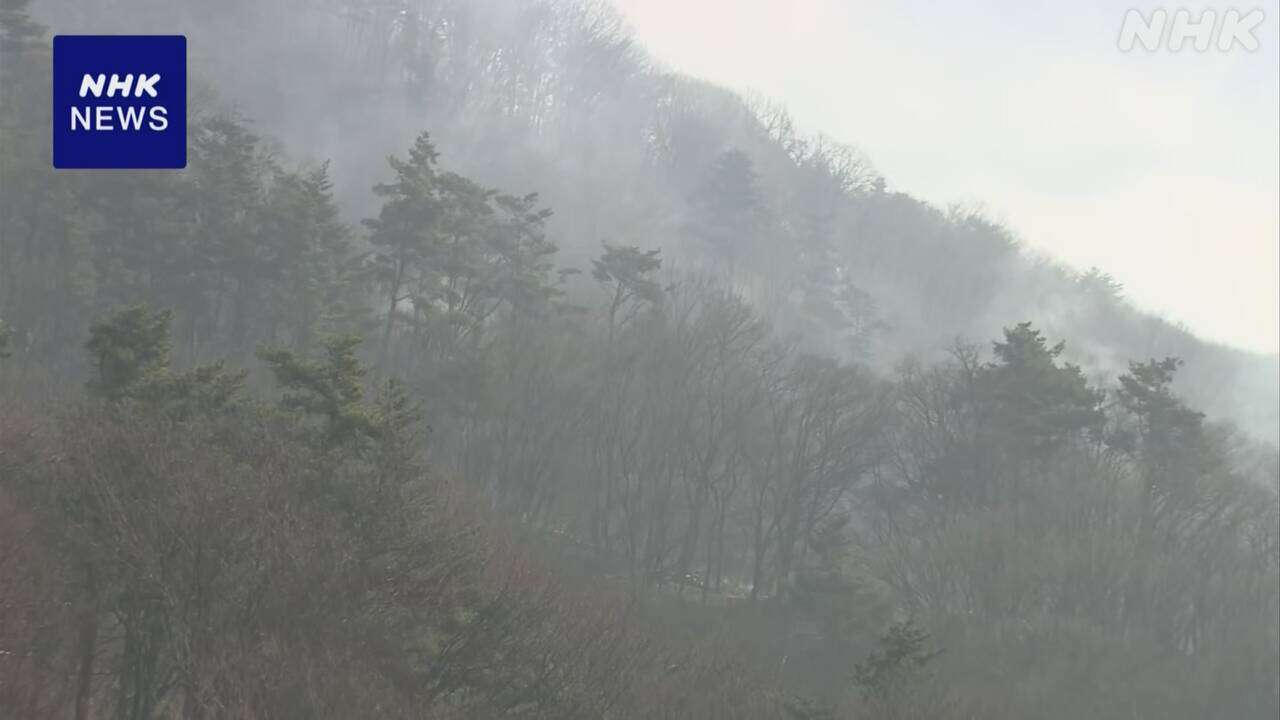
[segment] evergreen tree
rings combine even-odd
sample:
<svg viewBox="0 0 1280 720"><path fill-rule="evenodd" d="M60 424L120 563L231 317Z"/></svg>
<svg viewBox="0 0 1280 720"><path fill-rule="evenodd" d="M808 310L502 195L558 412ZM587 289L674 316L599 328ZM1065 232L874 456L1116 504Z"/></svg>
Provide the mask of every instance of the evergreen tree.
<svg viewBox="0 0 1280 720"><path fill-rule="evenodd" d="M653 277L661 266L660 250L643 251L634 246L614 246L606 243L601 257L593 260L592 277L608 292L607 317L611 338L619 324L624 324L634 317L642 307L656 305L662 301L662 288Z"/></svg>
<svg viewBox="0 0 1280 720"><path fill-rule="evenodd" d="M1065 347L1063 341L1051 347L1041 333L1027 321L1004 330L1004 342L994 342L995 362L984 368L978 379L978 390L985 401L993 404L992 430L1000 436L1024 446L1033 453L1045 453L1065 439L1082 431L1098 429L1103 419L1102 409L1103 393L1090 387L1080 368L1070 363L1059 364L1058 360Z"/></svg>
<svg viewBox="0 0 1280 720"><path fill-rule="evenodd" d="M269 303L265 309L270 326L265 338L272 344L283 344L302 352L308 351L317 336L360 330L365 288L359 263L352 247L350 230L340 219L326 163L308 170L287 171L276 168L264 202L262 235L266 244L265 274L270 278Z"/></svg>
<svg viewBox="0 0 1280 720"><path fill-rule="evenodd" d="M321 421L323 425L320 438L326 447L357 447L377 435L378 425L371 411L364 404L364 380L368 372L355 354L362 340L354 335L325 338L320 344L319 356L312 361L285 349L263 349L258 355L268 365L283 393L281 404L283 408Z"/></svg>
<svg viewBox="0 0 1280 720"><path fill-rule="evenodd" d="M91 325L90 338L86 345L97 375L87 384L91 393L110 400L116 400L129 395L145 383L167 372L170 352L169 325L173 313L168 310L153 311L145 306L137 305L120 311Z"/></svg>
<svg viewBox="0 0 1280 720"><path fill-rule="evenodd" d="M265 195L264 183L271 165L260 146L260 141L243 122L227 115L216 115L195 126L191 142L191 237L179 251L188 274L185 290L180 294L179 314L187 320L186 339L191 356L199 356L203 344L224 348L237 355L244 355L254 346L254 338L264 336L255 310L265 306L272 238L264 238L261 224Z"/></svg>
<svg viewBox="0 0 1280 720"><path fill-rule="evenodd" d="M384 200L377 218L365 219L364 224L370 231L369 241L374 249L373 259L379 283L385 294L381 355L385 362L390 351L390 344L400 310L400 303L412 298L411 288L430 261L435 259L444 212L438 165L439 155L427 134L423 133L417 137L405 161L394 156L387 159L396 176L394 182L375 185L374 194Z"/></svg>
<svg viewBox="0 0 1280 720"><path fill-rule="evenodd" d="M892 624L878 641L878 647L866 659L855 666L853 678L864 699L882 712L892 712L896 706L910 702L912 694L919 691L915 686L922 680L926 667L942 653L941 649L929 649L930 635L915 624L913 618Z"/></svg>
<svg viewBox="0 0 1280 720"><path fill-rule="evenodd" d="M170 370L170 342L169 327L172 314L168 309L155 311L141 305L124 309L92 324L87 348L98 376L88 382L88 389L92 394L114 402L127 398L143 402L171 418L184 419L197 415L208 415L226 410L239 402L248 371L231 371L220 361L175 373Z"/></svg>
<svg viewBox="0 0 1280 720"><path fill-rule="evenodd" d="M754 243L764 219L764 207L753 162L746 153L736 149L722 152L712 164L703 183L696 189L690 199L694 215L689 231L703 243L712 256L728 264L731 272L754 248Z"/></svg>

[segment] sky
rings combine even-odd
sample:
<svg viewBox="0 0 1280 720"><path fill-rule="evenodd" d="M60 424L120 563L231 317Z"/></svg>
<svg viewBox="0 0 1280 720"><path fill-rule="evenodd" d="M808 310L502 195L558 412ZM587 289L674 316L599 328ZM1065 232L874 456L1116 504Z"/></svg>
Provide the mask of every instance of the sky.
<svg viewBox="0 0 1280 720"><path fill-rule="evenodd" d="M851 0L614 0L641 42L662 66L785 104L800 127L858 146L886 178L889 187L943 206L958 202L979 206L1011 228L1029 246L1081 269L1098 266L1124 284L1126 295L1139 306L1181 323L1205 338L1271 354L1280 351L1278 280L1280 221L1280 0L1257 3L1146 4L1077 0L1072 3L1006 0L855 2ZM1126 10L1178 9L1263 11L1258 50L1120 50L1119 37Z"/></svg>

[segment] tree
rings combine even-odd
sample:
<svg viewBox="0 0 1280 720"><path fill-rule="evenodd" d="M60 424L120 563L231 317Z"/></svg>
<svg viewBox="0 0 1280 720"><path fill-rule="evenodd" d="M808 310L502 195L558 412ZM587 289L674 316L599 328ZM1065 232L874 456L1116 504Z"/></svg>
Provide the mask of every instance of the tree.
<svg viewBox="0 0 1280 720"><path fill-rule="evenodd" d="M243 399L247 370L230 370L224 361L220 360L211 363L199 365L182 372L165 372L150 376L145 384L136 391L136 398L149 404L157 411L173 419L182 420L198 417L206 417L231 410L238 406Z"/></svg>
<svg viewBox="0 0 1280 720"><path fill-rule="evenodd" d="M339 210L333 197L332 184L326 163L313 168L288 171L274 168L272 184L267 191L263 216L263 236L269 252L265 272L270 278L269 302L265 312L269 315L267 337L271 343L285 342L291 348L306 353L317 336L358 330L363 312L365 287L351 243L351 230L341 220Z"/></svg>
<svg viewBox="0 0 1280 720"><path fill-rule="evenodd" d="M546 237L545 223L553 216L550 209L538 207L537 193L519 197L508 195L497 195L493 202L499 217L492 236L494 271L492 290L495 299L509 306L512 313L519 315L537 315L545 311L561 293L552 277L557 246Z"/></svg>
<svg viewBox="0 0 1280 720"><path fill-rule="evenodd" d="M748 453L752 463L755 527L753 531L753 599L769 584L784 598L794 583L794 572L810 546L815 532L839 507L850 491L880 464L880 431L887 408L885 387L868 376L861 368L814 356L802 355L792 358L782 356L776 364L764 367L767 429L758 446ZM772 542L774 553L772 581L767 582L764 563Z"/></svg>
<svg viewBox="0 0 1280 720"><path fill-rule="evenodd" d="M374 193L384 201L377 217L363 222L371 232L369 241L375 250L374 260L379 282L386 291L386 308L381 351L385 360L388 354L400 302L410 298L404 291L434 254L444 210L439 188L438 153L425 132L415 139L407 160L389 156L388 161L395 174L394 182L375 185Z"/></svg>
<svg viewBox="0 0 1280 720"><path fill-rule="evenodd" d="M914 717L912 703L919 702L923 690L920 685L926 678L926 667L942 653L942 649L929 649L929 634L914 624L914 619L893 623L879 640L878 647L865 660L854 665L853 680L867 705L882 718Z"/></svg>
<svg viewBox="0 0 1280 720"><path fill-rule="evenodd" d="M91 325L90 340L85 344L98 375L87 384L91 393L110 400L117 400L134 392L143 384L167 372L170 347L168 329L172 314L168 309L153 311L141 304L120 311Z"/></svg>
<svg viewBox="0 0 1280 720"><path fill-rule="evenodd" d="M280 404L286 409L318 418L324 423L320 439L326 447L355 447L378 436L378 424L370 410L362 403L364 396L363 381L368 371L354 354L362 341L357 336L328 337L321 342L319 356L316 360L307 360L286 349L263 349L258 356L267 363L278 384L284 391Z"/></svg>
<svg viewBox="0 0 1280 720"><path fill-rule="evenodd" d="M1079 367L1069 363L1058 365L1065 343L1050 346L1045 338L1028 321L1004 330L1004 342L993 343L996 361L985 368L978 377L978 389L985 401L994 404L991 430L1034 453L1046 452L1066 438L1085 430L1097 430L1103 418L1101 406L1105 394L1090 387Z"/></svg>
<svg viewBox="0 0 1280 720"><path fill-rule="evenodd" d="M59 378L76 376L79 353L66 351L82 342L87 319L93 311L92 248L86 241L83 225L86 216L77 196L84 179L54 172L50 164L51 89L48 79L50 47L45 28L30 19L27 0L0 1L0 313L23 344L22 362L37 364Z"/></svg>
<svg viewBox="0 0 1280 720"><path fill-rule="evenodd" d="M261 146L261 141L242 121L228 115L215 115L195 126L192 139L191 186L192 236L183 249L187 283L178 296L179 307L188 324L187 338L189 356L198 357L201 342L211 342L239 356L247 354L265 333L254 310L266 305L272 245L285 239L262 234L266 182L273 165Z"/></svg>
<svg viewBox="0 0 1280 720"><path fill-rule="evenodd" d="M607 309L608 325L611 339L620 324L628 323L644 305L656 305L661 301L662 289L653 276L661 266L660 250L643 251L634 246L615 246L604 243L604 253L597 259L592 260L593 266L592 276L609 294Z"/></svg>
<svg viewBox="0 0 1280 720"><path fill-rule="evenodd" d="M712 164L703 183L695 190L690 199L693 215L690 230L714 256L727 261L731 275L737 264L751 252L763 215L764 209L754 165L750 157L740 150L733 149L721 153Z"/></svg>
<svg viewBox="0 0 1280 720"><path fill-rule="evenodd" d="M169 325L172 314L168 309L153 311L145 306L135 306L117 312L92 324L86 348L99 375L86 385L91 393L112 402L127 398L147 403L173 419L185 419L197 415L209 415L224 411L237 403L243 390L247 371L231 371L220 361L175 373L169 369Z"/></svg>
<svg viewBox="0 0 1280 720"><path fill-rule="evenodd" d="M1120 406L1132 416L1132 428L1121 430L1112 441L1119 447L1132 453L1139 462L1138 472L1141 479L1141 533L1148 542L1156 524L1165 514L1176 514L1195 501L1201 483L1214 474L1224 472L1225 464L1220 447L1205 431L1203 414L1188 407L1171 392L1173 376L1182 361L1170 357L1158 361L1153 359L1144 363L1130 362L1128 373L1119 377L1120 388L1115 392Z"/></svg>
<svg viewBox="0 0 1280 720"><path fill-rule="evenodd" d="M1174 374L1182 364L1181 359L1169 357L1158 361L1153 359L1144 363L1130 362L1128 373L1120 376L1117 397L1122 407L1134 415L1143 453L1147 459L1167 467L1203 455L1204 433L1204 414L1188 407L1172 393L1171 387Z"/></svg>

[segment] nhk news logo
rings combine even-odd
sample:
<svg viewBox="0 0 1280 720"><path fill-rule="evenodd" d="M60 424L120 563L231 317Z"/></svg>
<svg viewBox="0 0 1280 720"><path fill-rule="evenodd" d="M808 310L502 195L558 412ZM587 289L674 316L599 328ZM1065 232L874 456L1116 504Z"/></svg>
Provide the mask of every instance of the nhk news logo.
<svg viewBox="0 0 1280 720"><path fill-rule="evenodd" d="M174 169L186 167L186 38L178 35L124 36L59 35L53 38L52 124L53 142L53 167L61 169Z"/></svg>

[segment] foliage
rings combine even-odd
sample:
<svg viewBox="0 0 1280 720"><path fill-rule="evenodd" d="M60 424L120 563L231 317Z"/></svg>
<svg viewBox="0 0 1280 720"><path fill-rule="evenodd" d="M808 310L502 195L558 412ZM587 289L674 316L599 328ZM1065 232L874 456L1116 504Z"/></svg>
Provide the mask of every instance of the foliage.
<svg viewBox="0 0 1280 720"><path fill-rule="evenodd" d="M324 424L322 441L326 445L349 445L377 436L377 425L362 403L364 394L363 383L367 371L354 354L362 341L357 336L329 338L322 342L318 360L306 360L285 349L262 350L259 355L269 367L283 391L282 406L287 409L320 418Z"/></svg>
<svg viewBox="0 0 1280 720"><path fill-rule="evenodd" d="M139 720L180 712L200 717L232 712L240 716L497 718L501 717L775 717L760 684L728 657L657 643L610 594L567 586L464 500L427 483L401 459L317 451L302 429L275 416L249 412L173 421L125 409L110 413L73 409L32 429L8 414L0 418L0 562L9 578L32 578L28 584L3 584L0 638L10 650L0 655L0 713L24 717L109 715ZM374 412L377 417L401 412L394 401Z"/></svg>
<svg viewBox="0 0 1280 720"><path fill-rule="evenodd" d="M153 311L142 305L121 310L94 323L90 329L91 338L85 346L99 375L86 385L90 393L109 401L133 399L153 406L171 417L184 418L194 414L210 414L225 410L239 401L247 371L229 371L221 360L175 373L169 369L169 327L172 315L168 310Z"/></svg>
<svg viewBox="0 0 1280 720"><path fill-rule="evenodd" d="M118 399L135 391L139 386L168 371L169 342L168 329L172 314L169 310L151 311L144 306L135 306L116 313L106 319L93 324L90 329L90 338L86 345L98 376L89 382L88 388L91 392L110 400Z"/></svg>
<svg viewBox="0 0 1280 720"><path fill-rule="evenodd" d="M1280 623L1276 452L1213 420L1270 397L1233 397L1222 378L1253 366L1129 308L1113 278L1029 263L1009 231L962 207L944 212L887 188L852 150L797 135L786 117L685 80L650 74L606 11L520 0L523 33L502 33L499 3L428 3L411 13L315 10L316 33L347 27L315 64L382 98L402 97L379 83L405 82L411 98L442 99L413 121L432 126L384 166L360 143L322 149L290 136L302 154L333 150L335 163L293 165L245 120L210 107L192 113L190 166L184 173L66 174L48 169L47 41L18 1L0 5L0 312L9 328L4 397L86 385L95 402L28 419L6 405L0 442L0 571L0 649L1 715L38 716L749 717L823 714L942 715L961 703L970 717L1274 718ZM986 350L959 342L943 355L940 337L984 337L1000 321L1020 319ZM249 372L279 393L276 407L246 398ZM1114 357L1183 356L1135 363L1113 379ZM849 703L847 669L856 666L866 696ZM361 58L384 46L388 78ZM306 104L302 92L270 107L285 115ZM698 644L726 636L742 643L714 652Z"/></svg>
<svg viewBox="0 0 1280 720"><path fill-rule="evenodd" d="M865 700L883 704L897 701L912 692L912 685L916 683L926 668L943 650L928 650L930 635L915 625L913 618L891 624L879 641L879 648L854 667L853 680Z"/></svg>

